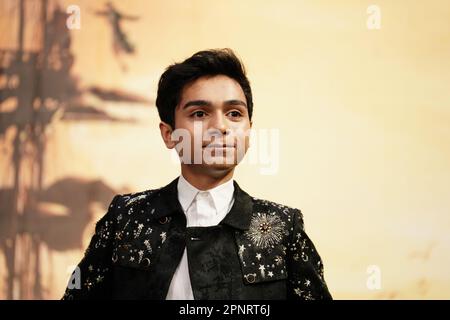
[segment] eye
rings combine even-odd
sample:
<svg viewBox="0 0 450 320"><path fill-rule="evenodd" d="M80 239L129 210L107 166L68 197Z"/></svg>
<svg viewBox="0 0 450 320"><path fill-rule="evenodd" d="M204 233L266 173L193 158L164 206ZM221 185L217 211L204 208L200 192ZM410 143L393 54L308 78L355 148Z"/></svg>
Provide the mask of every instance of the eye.
<svg viewBox="0 0 450 320"><path fill-rule="evenodd" d="M191 117L199 118L203 118L206 114L204 111L198 110L200 111L195 111L195 112L191 114Z"/></svg>
<svg viewBox="0 0 450 320"><path fill-rule="evenodd" d="M231 115L232 118L238 118L242 116L241 112L235 110L233 111L232 111L228 114Z"/></svg>

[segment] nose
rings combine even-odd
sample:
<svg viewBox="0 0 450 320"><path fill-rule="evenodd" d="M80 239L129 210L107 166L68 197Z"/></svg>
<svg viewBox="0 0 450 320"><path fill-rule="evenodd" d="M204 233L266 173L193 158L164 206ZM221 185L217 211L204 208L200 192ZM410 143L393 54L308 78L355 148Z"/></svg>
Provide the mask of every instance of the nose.
<svg viewBox="0 0 450 320"><path fill-rule="evenodd" d="M226 116L221 113L222 112L217 112L212 121L210 129L211 128L220 131L221 133L225 135L229 131L228 128L228 122Z"/></svg>

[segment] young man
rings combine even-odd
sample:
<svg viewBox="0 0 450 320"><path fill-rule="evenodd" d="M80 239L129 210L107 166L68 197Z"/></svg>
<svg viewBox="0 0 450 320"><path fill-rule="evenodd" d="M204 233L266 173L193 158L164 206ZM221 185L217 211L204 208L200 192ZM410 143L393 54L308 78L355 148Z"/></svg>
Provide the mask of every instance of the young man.
<svg viewBox="0 0 450 320"><path fill-rule="evenodd" d="M235 168L247 150L253 106L251 89L243 65L230 49L200 51L186 60L168 67L160 78L156 103L161 120L160 129L163 140L168 148L176 148L181 160L181 175L163 188L124 195L117 195L113 200L106 215L97 224L95 233L83 259L74 273L63 299L113 298L122 299L331 299L323 274L322 260L305 232L301 210L248 196L232 178Z"/></svg>

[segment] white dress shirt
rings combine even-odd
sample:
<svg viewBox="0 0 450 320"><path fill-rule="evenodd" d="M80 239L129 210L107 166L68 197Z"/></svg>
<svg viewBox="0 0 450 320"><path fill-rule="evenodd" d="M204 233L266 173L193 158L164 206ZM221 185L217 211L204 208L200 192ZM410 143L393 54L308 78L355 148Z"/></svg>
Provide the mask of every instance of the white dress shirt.
<svg viewBox="0 0 450 320"><path fill-rule="evenodd" d="M230 180L214 188L204 191L199 190L193 186L180 174L177 187L178 191L178 199L186 216L187 222L187 227L205 227L218 225L225 217L231 208L234 202L233 194L234 190L233 179ZM173 276L166 298L166 300L193 300L194 298L190 281L187 252L185 247L182 258Z"/></svg>

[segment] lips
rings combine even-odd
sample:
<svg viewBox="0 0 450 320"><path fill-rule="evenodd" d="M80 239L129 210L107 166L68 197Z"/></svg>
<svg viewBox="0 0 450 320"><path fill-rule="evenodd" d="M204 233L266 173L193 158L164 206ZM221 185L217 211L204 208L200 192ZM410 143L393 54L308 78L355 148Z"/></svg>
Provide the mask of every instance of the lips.
<svg viewBox="0 0 450 320"><path fill-rule="evenodd" d="M217 143L213 143L211 144L206 144L201 147L206 148L234 148L235 146L235 144L223 144Z"/></svg>
<svg viewBox="0 0 450 320"><path fill-rule="evenodd" d="M202 147L204 148L232 148L236 147L232 144L208 144L204 146Z"/></svg>

